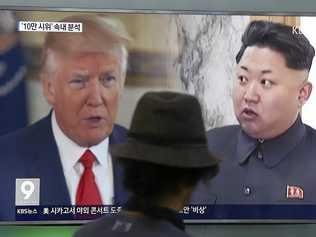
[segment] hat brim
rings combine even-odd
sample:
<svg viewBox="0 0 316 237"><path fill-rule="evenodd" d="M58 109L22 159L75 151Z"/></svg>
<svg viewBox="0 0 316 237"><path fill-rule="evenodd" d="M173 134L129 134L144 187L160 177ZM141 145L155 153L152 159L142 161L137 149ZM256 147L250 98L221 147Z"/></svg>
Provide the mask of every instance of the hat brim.
<svg viewBox="0 0 316 237"><path fill-rule="evenodd" d="M128 143L122 144L116 144L111 146L111 154L115 157L125 159L129 159L148 162L156 164L169 166L183 168L202 168L211 167L219 163L221 161L217 157L210 153L205 144L181 144L169 146L165 145L155 145L142 143L135 141L129 141Z"/></svg>

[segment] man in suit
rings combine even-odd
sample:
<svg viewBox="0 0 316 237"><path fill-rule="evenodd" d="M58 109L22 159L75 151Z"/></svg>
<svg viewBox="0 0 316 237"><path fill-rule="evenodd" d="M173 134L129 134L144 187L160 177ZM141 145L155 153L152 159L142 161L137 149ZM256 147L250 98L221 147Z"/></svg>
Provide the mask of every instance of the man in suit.
<svg viewBox="0 0 316 237"><path fill-rule="evenodd" d="M0 173L1 186L5 191L0 193L0 220L15 220L15 183L17 178L38 178L40 182L40 192L39 201L40 205L88 205L119 204L124 202L126 194L120 183L122 174L121 169L111 157L109 150L109 145L124 142L126 138L126 129L114 124L119 100L124 85L127 63L127 49L128 35L123 26L118 22L103 16L73 16L65 18L61 22L82 22L82 32L65 33L55 32L48 33L44 43L40 76L42 81L44 94L52 108L51 114L34 124L9 135L0 138L1 159L2 163Z"/></svg>
<svg viewBox="0 0 316 237"><path fill-rule="evenodd" d="M233 92L233 101L234 109L239 125L216 128L208 131L208 144L211 150L224 159L221 165L221 170L210 187L216 196L216 204L316 204L316 192L315 185L316 175L315 171L316 165L316 130L302 123L300 113L302 107L308 99L312 90L312 84L307 80L315 52L313 47L303 34L296 34L292 31L292 27L276 23L261 21L255 21L250 23L243 35L241 48L236 57L237 67L237 74Z"/></svg>

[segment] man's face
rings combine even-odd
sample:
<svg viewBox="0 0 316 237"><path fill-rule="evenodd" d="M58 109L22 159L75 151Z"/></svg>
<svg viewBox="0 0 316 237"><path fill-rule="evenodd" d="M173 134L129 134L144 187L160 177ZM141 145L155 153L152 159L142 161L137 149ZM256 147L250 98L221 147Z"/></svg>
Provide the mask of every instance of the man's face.
<svg viewBox="0 0 316 237"><path fill-rule="evenodd" d="M121 87L120 84L123 80L121 77L119 58L113 54L95 53L84 53L68 55L56 54L58 62L56 66L57 70L52 77L44 81L44 91L47 98L54 109L58 124L64 133L72 140L81 146L88 147L98 144L112 132L114 122L116 117L119 97Z"/></svg>
<svg viewBox="0 0 316 237"><path fill-rule="evenodd" d="M233 96L234 108L235 114L243 130L252 137L266 139L275 137L286 131L295 121L301 107L309 97L311 90L311 84L304 80L309 73L305 70L295 70L287 67L285 59L283 55L267 47L250 46L246 48L242 57L237 66L237 80L234 86Z"/></svg>

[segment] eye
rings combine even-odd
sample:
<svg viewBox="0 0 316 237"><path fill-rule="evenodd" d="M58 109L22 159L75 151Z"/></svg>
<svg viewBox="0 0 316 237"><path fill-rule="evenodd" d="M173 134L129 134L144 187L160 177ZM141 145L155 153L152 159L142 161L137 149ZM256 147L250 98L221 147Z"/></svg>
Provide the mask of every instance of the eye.
<svg viewBox="0 0 316 237"><path fill-rule="evenodd" d="M243 76L244 75L240 75L239 74L238 79L240 85L245 85L248 81L247 77Z"/></svg>
<svg viewBox="0 0 316 237"><path fill-rule="evenodd" d="M100 81L104 87L109 87L113 86L116 82L117 81L117 77L112 74L104 74L100 76Z"/></svg>
<svg viewBox="0 0 316 237"><path fill-rule="evenodd" d="M272 87L274 83L270 80L264 79L262 79L260 83L261 83L261 84L264 88L268 89Z"/></svg>
<svg viewBox="0 0 316 237"><path fill-rule="evenodd" d="M70 87L74 89L81 89L85 87L88 80L88 77L86 76L82 76L78 75L73 78L73 79L69 81Z"/></svg>

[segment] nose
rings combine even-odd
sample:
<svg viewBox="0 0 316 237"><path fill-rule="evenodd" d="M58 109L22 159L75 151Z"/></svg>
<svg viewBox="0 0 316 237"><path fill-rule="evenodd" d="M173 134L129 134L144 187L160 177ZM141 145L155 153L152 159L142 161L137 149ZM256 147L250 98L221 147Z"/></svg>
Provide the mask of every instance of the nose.
<svg viewBox="0 0 316 237"><path fill-rule="evenodd" d="M103 101L102 95L102 91L101 86L98 80L92 80L89 86L89 90L88 94L87 103L89 106L98 107L96 106L102 105Z"/></svg>
<svg viewBox="0 0 316 237"><path fill-rule="evenodd" d="M257 86L255 82L251 82L253 83L249 83L245 90L244 95L244 99L246 103L258 103L260 99L260 97Z"/></svg>

